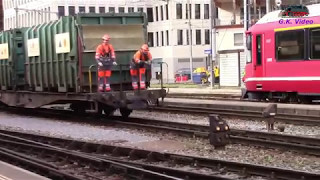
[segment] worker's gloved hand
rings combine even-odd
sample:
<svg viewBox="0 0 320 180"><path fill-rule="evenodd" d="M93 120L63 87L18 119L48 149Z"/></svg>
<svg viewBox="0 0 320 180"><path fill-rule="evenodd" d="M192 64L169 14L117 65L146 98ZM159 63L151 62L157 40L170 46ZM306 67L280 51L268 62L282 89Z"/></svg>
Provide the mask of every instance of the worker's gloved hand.
<svg viewBox="0 0 320 180"><path fill-rule="evenodd" d="M117 65L117 62L115 61L113 61L113 65Z"/></svg>
<svg viewBox="0 0 320 180"><path fill-rule="evenodd" d="M100 62L98 62L98 66L102 66L104 65Z"/></svg>
<svg viewBox="0 0 320 180"><path fill-rule="evenodd" d="M151 65L151 61L146 61L144 62L148 65Z"/></svg>
<svg viewBox="0 0 320 180"><path fill-rule="evenodd" d="M136 62L137 64L141 64L141 60L137 60Z"/></svg>

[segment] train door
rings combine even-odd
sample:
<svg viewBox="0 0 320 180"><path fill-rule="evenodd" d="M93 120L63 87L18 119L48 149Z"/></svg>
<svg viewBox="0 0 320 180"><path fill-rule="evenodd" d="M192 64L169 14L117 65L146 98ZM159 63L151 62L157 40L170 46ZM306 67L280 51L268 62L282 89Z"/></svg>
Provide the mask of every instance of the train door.
<svg viewBox="0 0 320 180"><path fill-rule="evenodd" d="M263 36L261 34L257 34L256 36L255 34L255 41L253 48L254 46L254 50L253 53L255 53L253 57L254 57L253 66L254 66L253 73L254 77L262 77L263 75L263 65L262 58L263 56L262 52L262 48Z"/></svg>

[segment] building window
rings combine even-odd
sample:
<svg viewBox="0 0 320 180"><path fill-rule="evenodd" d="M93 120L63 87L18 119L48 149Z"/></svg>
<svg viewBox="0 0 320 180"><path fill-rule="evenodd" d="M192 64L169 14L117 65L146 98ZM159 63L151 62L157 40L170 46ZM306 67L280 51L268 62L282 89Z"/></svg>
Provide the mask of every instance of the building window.
<svg viewBox="0 0 320 180"><path fill-rule="evenodd" d="M169 46L169 32L170 31L166 30L166 36L167 46Z"/></svg>
<svg viewBox="0 0 320 180"><path fill-rule="evenodd" d="M187 45L189 45L189 39L191 39L191 44L192 42L192 31L191 29L190 33L191 34L189 38L189 30L186 31L187 39Z"/></svg>
<svg viewBox="0 0 320 180"><path fill-rule="evenodd" d="M189 18L189 14L190 12L190 20L192 17L192 12L191 14L192 7L190 3L188 7L188 4L186 4L186 19L188 19Z"/></svg>
<svg viewBox="0 0 320 180"><path fill-rule="evenodd" d="M163 12L164 9L163 8L165 7L161 6L161 12L160 10L161 16L161 21L165 20L164 19L163 17L164 13L163 15L164 11Z"/></svg>
<svg viewBox="0 0 320 180"><path fill-rule="evenodd" d="M304 59L304 54L305 56L304 49L304 30L298 30L294 31L276 32L276 50L277 60L299 60Z"/></svg>
<svg viewBox="0 0 320 180"><path fill-rule="evenodd" d="M187 30L186 33L186 42L188 46L189 44L189 30Z"/></svg>
<svg viewBox="0 0 320 180"><path fill-rule="evenodd" d="M125 9L124 7L119 7L118 9L119 13L124 13Z"/></svg>
<svg viewBox="0 0 320 180"><path fill-rule="evenodd" d="M243 33L234 33L234 46L243 46Z"/></svg>
<svg viewBox="0 0 320 180"><path fill-rule="evenodd" d="M89 7L89 13L95 13L95 7Z"/></svg>
<svg viewBox="0 0 320 180"><path fill-rule="evenodd" d="M209 4L204 4L204 19L209 19Z"/></svg>
<svg viewBox="0 0 320 180"><path fill-rule="evenodd" d="M153 32L148 32L148 44L150 47L154 47L154 37Z"/></svg>
<svg viewBox="0 0 320 180"><path fill-rule="evenodd" d="M48 12L48 21L52 20L51 19L51 16ZM48 7L48 11L50 12L50 7Z"/></svg>
<svg viewBox="0 0 320 180"><path fill-rule="evenodd" d="M147 8L147 12L148 22L153 22L153 8Z"/></svg>
<svg viewBox="0 0 320 180"><path fill-rule="evenodd" d="M320 59L320 29L314 29L310 30L310 38L311 42L310 49L311 52L310 53L311 56L309 57L312 59Z"/></svg>
<svg viewBox="0 0 320 180"><path fill-rule="evenodd" d="M134 7L128 7L128 12L134 12Z"/></svg>
<svg viewBox="0 0 320 180"><path fill-rule="evenodd" d="M99 13L105 13L105 7L99 7Z"/></svg>
<svg viewBox="0 0 320 180"><path fill-rule="evenodd" d="M109 12L115 12L115 7L109 7Z"/></svg>
<svg viewBox="0 0 320 180"><path fill-rule="evenodd" d="M176 19L182 19L182 4L178 3L180 4L176 4Z"/></svg>
<svg viewBox="0 0 320 180"><path fill-rule="evenodd" d="M79 6L79 13L85 13L85 7L83 6Z"/></svg>
<svg viewBox="0 0 320 180"><path fill-rule="evenodd" d="M158 7L156 7L156 21L160 20L158 18L158 13L159 15L158 11Z"/></svg>
<svg viewBox="0 0 320 180"><path fill-rule="evenodd" d="M144 12L143 8L139 7L141 8L138 8L138 12Z"/></svg>
<svg viewBox="0 0 320 180"><path fill-rule="evenodd" d="M179 45L183 45L183 30L177 30L177 44Z"/></svg>
<svg viewBox="0 0 320 180"><path fill-rule="evenodd" d="M156 44L157 42L156 46L159 46L160 45L159 40L159 34L160 33L156 32Z"/></svg>
<svg viewBox="0 0 320 180"><path fill-rule="evenodd" d="M210 44L210 31L211 30L207 29L205 31L205 44Z"/></svg>
<svg viewBox="0 0 320 180"><path fill-rule="evenodd" d="M195 19L200 19L201 10L200 9L200 4L195 4Z"/></svg>
<svg viewBox="0 0 320 180"><path fill-rule="evenodd" d="M69 6L68 8L69 12L69 15L73 16L74 14L75 16L75 7L73 6Z"/></svg>
<svg viewBox="0 0 320 180"><path fill-rule="evenodd" d="M258 7L256 10L256 16L259 20L259 15L260 13L261 18L262 17L266 14L266 8L265 6L261 6L261 12L259 13L259 9ZM240 15L240 20L244 20L244 8L241 8ZM252 6L250 9L251 19L255 18L254 17L254 9Z"/></svg>
<svg viewBox="0 0 320 180"><path fill-rule="evenodd" d="M65 7L63 6L58 6L58 13L59 17L64 16L65 16Z"/></svg>
<svg viewBox="0 0 320 180"><path fill-rule="evenodd" d="M168 4L166 4L166 20L169 20L169 13Z"/></svg>
<svg viewBox="0 0 320 180"><path fill-rule="evenodd" d="M161 31L161 43L163 47L164 45L164 31Z"/></svg>
<svg viewBox="0 0 320 180"><path fill-rule="evenodd" d="M200 45L201 43L201 30L196 30L196 45Z"/></svg>

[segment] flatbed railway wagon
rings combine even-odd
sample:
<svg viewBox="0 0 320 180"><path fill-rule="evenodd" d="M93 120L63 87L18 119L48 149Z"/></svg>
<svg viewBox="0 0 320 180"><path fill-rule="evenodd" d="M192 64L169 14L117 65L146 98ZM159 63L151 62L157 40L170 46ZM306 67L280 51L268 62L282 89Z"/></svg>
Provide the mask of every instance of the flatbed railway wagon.
<svg viewBox="0 0 320 180"><path fill-rule="evenodd" d="M6 31L0 33L0 103L8 106L28 108L39 108L45 105L56 104L70 104L71 109L78 112L104 113L108 115L119 108L122 116L128 117L133 110L147 108L151 105L157 105L160 99L166 97L166 91L162 88L151 90L143 90L133 91L131 85L131 80L129 64L134 54L143 44L147 42L147 23L145 13L107 13L105 14L79 14L75 16L66 16L62 17L58 20L49 22L26 28L18 28ZM111 80L112 92L97 92L97 68L95 60L95 49L102 42L101 37L107 32L111 37L111 42L115 49L116 55L117 66L113 66ZM150 87L151 69L147 69L147 87Z"/></svg>

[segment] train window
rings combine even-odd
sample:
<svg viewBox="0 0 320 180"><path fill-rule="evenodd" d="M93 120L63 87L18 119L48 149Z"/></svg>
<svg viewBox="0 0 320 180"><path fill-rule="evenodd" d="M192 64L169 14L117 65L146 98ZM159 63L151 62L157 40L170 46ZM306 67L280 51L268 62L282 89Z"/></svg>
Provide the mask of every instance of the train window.
<svg viewBox="0 0 320 180"><path fill-rule="evenodd" d="M276 33L276 54L277 60L281 61L292 60L303 60L305 56L304 45L304 30L298 30L294 31L288 31L280 32Z"/></svg>
<svg viewBox="0 0 320 180"><path fill-rule="evenodd" d="M257 35L256 38L256 63L257 65L261 65L262 61L261 60L261 35Z"/></svg>
<svg viewBox="0 0 320 180"><path fill-rule="evenodd" d="M246 45L248 50L251 50L252 42L251 36L252 37L251 35L247 35L246 37L247 41L246 39Z"/></svg>
<svg viewBox="0 0 320 180"><path fill-rule="evenodd" d="M310 51L311 49L310 58L313 59L320 59L320 29L314 29L312 30L311 31L310 37L311 41L311 46Z"/></svg>
<svg viewBox="0 0 320 180"><path fill-rule="evenodd" d="M246 53L246 63L251 63L252 61L252 56L251 54L252 50L251 52L252 47L251 49L252 45L252 35L250 34L249 33L246 37L246 46L248 51Z"/></svg>

